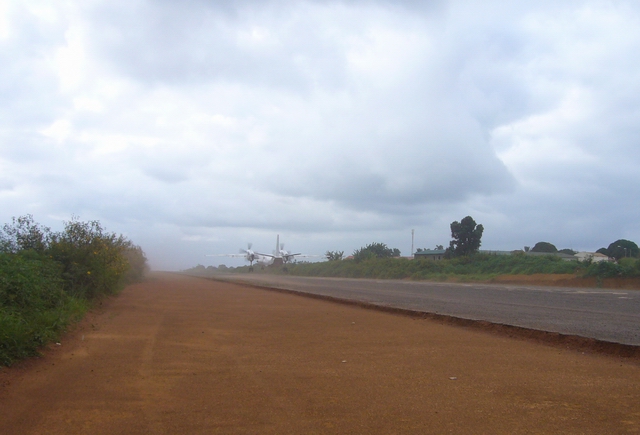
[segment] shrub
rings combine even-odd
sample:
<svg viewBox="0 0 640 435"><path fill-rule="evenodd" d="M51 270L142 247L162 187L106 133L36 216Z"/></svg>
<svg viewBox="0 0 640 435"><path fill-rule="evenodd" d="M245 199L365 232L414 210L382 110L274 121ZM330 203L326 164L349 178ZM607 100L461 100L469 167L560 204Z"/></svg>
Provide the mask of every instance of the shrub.
<svg viewBox="0 0 640 435"><path fill-rule="evenodd" d="M31 215L26 215L18 218L12 218L12 224L5 224L0 233L0 252L6 252L13 253L30 250L42 253L48 248L52 231L48 228L36 223Z"/></svg>
<svg viewBox="0 0 640 435"><path fill-rule="evenodd" d="M354 260L359 261L363 261L378 258L384 258L399 257L401 253L397 248L389 248L386 244L382 243L374 242L353 252L353 256Z"/></svg>
<svg viewBox="0 0 640 435"><path fill-rule="evenodd" d="M640 276L640 260L632 258L622 258L618 263L605 261L593 263L589 263L585 272L585 276L594 276L600 278L625 277Z"/></svg>
<svg viewBox="0 0 640 435"><path fill-rule="evenodd" d="M122 236L106 232L98 221L81 222L74 218L70 221L65 223L65 231L53 235L49 251L52 258L62 265L62 273L67 291L74 295L90 299L100 295L113 294L125 285L127 274L132 279L140 279L146 269L146 259L141 249L133 245Z"/></svg>
<svg viewBox="0 0 640 435"><path fill-rule="evenodd" d="M24 251L13 254L0 253L0 364L8 365L16 360L36 354L39 347L57 338L59 334L68 324L81 316L87 308L87 303L69 296L64 290L59 265L45 256L32 251Z"/></svg>
<svg viewBox="0 0 640 435"><path fill-rule="evenodd" d="M56 338L70 322L80 318L94 298L115 293L127 283L140 280L148 268L143 250L123 237L105 231L98 221L81 222L75 218L65 224L65 230L59 233L54 233L34 222L32 216L28 215L13 220L11 225L4 225L0 231L0 364L7 365L16 360L35 354L40 346Z"/></svg>

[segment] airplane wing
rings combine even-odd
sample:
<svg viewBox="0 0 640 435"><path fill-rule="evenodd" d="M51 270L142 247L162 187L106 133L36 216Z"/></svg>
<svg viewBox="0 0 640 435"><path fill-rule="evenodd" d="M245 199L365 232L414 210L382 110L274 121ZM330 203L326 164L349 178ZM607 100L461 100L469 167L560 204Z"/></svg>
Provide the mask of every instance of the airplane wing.
<svg viewBox="0 0 640 435"><path fill-rule="evenodd" d="M246 254L207 254L204 256L209 257L228 257L241 258L246 257Z"/></svg>

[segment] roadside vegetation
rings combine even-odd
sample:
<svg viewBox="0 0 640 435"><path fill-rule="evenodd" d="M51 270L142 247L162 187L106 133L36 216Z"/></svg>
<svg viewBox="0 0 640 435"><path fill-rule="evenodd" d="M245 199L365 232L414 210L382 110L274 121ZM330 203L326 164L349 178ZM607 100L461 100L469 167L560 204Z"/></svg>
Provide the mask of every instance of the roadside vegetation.
<svg viewBox="0 0 640 435"><path fill-rule="evenodd" d="M8 365L17 360L37 354L38 348L57 339L69 324L80 319L93 302L105 296L118 293L126 284L141 280L147 270L147 262L143 251L124 237L105 231L98 221L82 222L75 218L65 223L63 232L55 232L35 222L31 215L12 219L12 224L5 224L0 231L0 365Z"/></svg>
<svg viewBox="0 0 640 435"><path fill-rule="evenodd" d="M595 263L588 261L567 261L554 255L532 256L523 254L508 255L478 254L435 261L426 259L386 258L371 258L360 262L353 259L312 263L299 263L287 264L285 268L273 269L273 273L279 273L303 276L387 279L404 279L445 281L449 280L462 281L488 281L502 275L563 274L569 274L579 277L611 278L616 277L640 277L640 260L636 258L624 258L617 262L605 262ZM236 272L241 272L240 268L236 268Z"/></svg>
<svg viewBox="0 0 640 435"><path fill-rule="evenodd" d="M419 255L413 259L401 258L399 250L378 242L371 243L353 252L351 256L344 258L344 251L326 251L325 256L328 261L315 263L300 262L288 263L282 267L266 268L265 272L270 273L308 276L386 279L401 279L450 281L489 281L503 275L551 275L556 274L571 275L577 278L595 277L599 286L603 279L616 278L640 277L640 250L634 242L622 239L614 241L606 248L596 251L616 261L570 260L576 252L570 249L558 249L550 242L537 242L534 247L508 253L483 253L479 251L484 228L468 215L459 222L451 222L451 240L447 249L439 244L434 251L418 249L416 253L423 254L430 251L439 254L437 259ZM222 266L218 268L199 266L184 272L204 276L225 272L240 273L250 272L249 267L226 268Z"/></svg>

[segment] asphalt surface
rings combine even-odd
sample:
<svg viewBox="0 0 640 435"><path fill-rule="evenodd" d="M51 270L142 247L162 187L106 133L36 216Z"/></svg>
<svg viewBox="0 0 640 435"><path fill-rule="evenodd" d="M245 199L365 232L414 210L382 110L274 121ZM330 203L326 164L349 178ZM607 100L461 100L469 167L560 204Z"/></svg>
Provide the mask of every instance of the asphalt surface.
<svg viewBox="0 0 640 435"><path fill-rule="evenodd" d="M279 276L255 273L239 275L223 275L225 279L368 303L377 305L452 316L465 319L480 320L544 331L573 335L629 345L640 345L640 290L623 290L546 287L515 285L461 284L407 281Z"/></svg>

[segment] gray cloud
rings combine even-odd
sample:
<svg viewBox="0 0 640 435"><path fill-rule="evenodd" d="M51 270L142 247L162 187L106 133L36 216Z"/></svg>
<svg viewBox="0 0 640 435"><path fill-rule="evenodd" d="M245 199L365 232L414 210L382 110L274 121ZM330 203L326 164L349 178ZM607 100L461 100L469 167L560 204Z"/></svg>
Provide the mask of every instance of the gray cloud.
<svg viewBox="0 0 640 435"><path fill-rule="evenodd" d="M190 8L174 2L140 2L135 9L103 4L95 13L98 30L93 36L93 48L103 53L117 71L149 84L159 83L180 86L217 81L253 86L270 87L308 91L313 85L336 86L341 82L340 72L344 67L343 54L340 50L340 41L326 30L324 17L314 17L309 10L314 5L302 3L292 4L285 8L275 8L269 4L241 5L232 11L216 3L202 3ZM296 18L300 11L303 18Z"/></svg>
<svg viewBox="0 0 640 435"><path fill-rule="evenodd" d="M448 243L449 223L470 214L486 227L483 247L508 250L546 240L563 247L597 249L620 237L639 240L638 207L640 103L637 53L640 48L640 9L632 2L539 2L534 5L498 2L326 1L271 2L141 1L136 2L12 3L0 17L0 206L2 221L28 212L52 227L73 215L102 221L111 230L125 233L146 249L155 267L178 268L204 262L204 253L234 252L249 241L270 249L278 232L295 249L317 253L335 249L350 251L376 239L409 253L409 229L416 229L418 247Z"/></svg>

